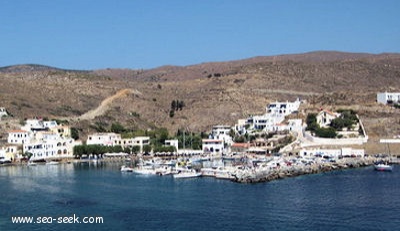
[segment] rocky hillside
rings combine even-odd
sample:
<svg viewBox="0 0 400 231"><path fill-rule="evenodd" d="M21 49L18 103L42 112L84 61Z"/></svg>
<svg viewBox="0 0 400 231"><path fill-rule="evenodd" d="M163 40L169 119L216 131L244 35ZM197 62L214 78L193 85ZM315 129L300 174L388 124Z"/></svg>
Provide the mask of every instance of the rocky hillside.
<svg viewBox="0 0 400 231"><path fill-rule="evenodd" d="M331 109L346 107L357 110L365 121L368 132L374 137L389 137L400 134L399 111L375 103L377 92L388 91L400 91L400 54L359 54L335 52L315 52L303 54L253 58L229 62L209 63L181 67L173 66L165 66L148 70L111 69L88 71L65 70L38 65L21 65L0 68L0 102L17 120L36 116L69 120L72 125L81 129L82 135L93 131L98 125L108 129L113 121L118 121L127 128L136 129L147 129L157 127L167 127L172 135L178 129L187 129L191 131L208 131L214 124L225 124L232 125L240 118L244 118L251 114L262 114L269 102L277 100L294 100L299 97L309 103L303 106L304 111L317 110L323 107ZM183 106L171 112L173 101L183 102ZM3 125L3 132L12 125Z"/></svg>

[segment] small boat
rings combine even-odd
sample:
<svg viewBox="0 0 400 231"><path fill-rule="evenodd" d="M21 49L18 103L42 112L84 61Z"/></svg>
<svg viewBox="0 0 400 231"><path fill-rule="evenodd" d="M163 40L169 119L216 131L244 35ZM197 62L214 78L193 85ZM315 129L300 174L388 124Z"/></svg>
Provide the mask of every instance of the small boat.
<svg viewBox="0 0 400 231"><path fill-rule="evenodd" d="M193 169L186 169L188 170L180 171L176 174L173 175L174 178L188 178L199 177L203 174L201 172L197 172Z"/></svg>
<svg viewBox="0 0 400 231"><path fill-rule="evenodd" d="M374 165L374 169L377 171L391 171L393 170L393 166L383 163L379 163Z"/></svg>
<svg viewBox="0 0 400 231"><path fill-rule="evenodd" d="M121 167L121 172L133 172L134 169L130 167L128 167L124 165L122 166Z"/></svg>
<svg viewBox="0 0 400 231"><path fill-rule="evenodd" d="M57 161L50 161L45 163L47 164L45 165L57 165L60 163Z"/></svg>
<svg viewBox="0 0 400 231"><path fill-rule="evenodd" d="M141 165L137 166L139 167L133 168L133 172L137 174L144 175L156 175L156 170L151 166Z"/></svg>

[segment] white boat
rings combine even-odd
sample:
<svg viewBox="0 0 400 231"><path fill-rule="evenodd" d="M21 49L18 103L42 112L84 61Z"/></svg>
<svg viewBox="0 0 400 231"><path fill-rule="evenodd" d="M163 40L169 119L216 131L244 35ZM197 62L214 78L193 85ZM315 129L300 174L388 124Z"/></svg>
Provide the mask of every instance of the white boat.
<svg viewBox="0 0 400 231"><path fill-rule="evenodd" d="M137 174L146 175L156 175L157 172L156 171L152 166L141 165L135 168L133 168L133 172Z"/></svg>
<svg viewBox="0 0 400 231"><path fill-rule="evenodd" d="M122 166L121 167L121 172L133 172L134 169L130 167L128 167L124 165Z"/></svg>
<svg viewBox="0 0 400 231"><path fill-rule="evenodd" d="M377 164L375 164L374 167L375 170L378 171L391 171L393 170L393 166L387 164L381 163Z"/></svg>
<svg viewBox="0 0 400 231"><path fill-rule="evenodd" d="M201 172L197 172L193 169L185 169L187 170L182 170L178 172L179 173L173 175L174 178L189 178L200 177L202 175Z"/></svg>

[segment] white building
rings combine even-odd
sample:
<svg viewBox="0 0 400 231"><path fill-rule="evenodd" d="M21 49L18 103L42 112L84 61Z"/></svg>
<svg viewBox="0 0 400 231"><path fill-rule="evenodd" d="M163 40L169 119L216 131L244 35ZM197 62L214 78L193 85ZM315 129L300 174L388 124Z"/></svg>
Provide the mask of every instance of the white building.
<svg viewBox="0 0 400 231"><path fill-rule="evenodd" d="M246 133L246 127L248 123L247 124L247 119L239 119L237 124L234 126L234 130L240 135L242 135Z"/></svg>
<svg viewBox="0 0 400 231"><path fill-rule="evenodd" d="M326 127L330 126L330 125L332 121L340 116L340 113L335 113L328 110L321 110L317 115L316 117L317 123L321 127Z"/></svg>
<svg viewBox="0 0 400 231"><path fill-rule="evenodd" d="M300 150L299 155L299 156L306 157L322 157L329 158L350 157L364 157L365 153L364 149L340 148L342 149L304 149Z"/></svg>
<svg viewBox="0 0 400 231"><path fill-rule="evenodd" d="M229 145L233 144L233 140L231 136L230 135L231 127L226 125L217 125L212 128L212 134L211 132L212 138L212 139L221 140L223 140L225 144Z"/></svg>
<svg viewBox="0 0 400 231"><path fill-rule="evenodd" d="M73 147L81 143L80 141L76 141L71 138L60 137L60 134L48 131L39 131L35 133L34 138L23 145L23 153L32 153L31 160L37 160L53 158L55 159L64 158L73 158Z"/></svg>
<svg viewBox="0 0 400 231"><path fill-rule="evenodd" d="M21 144L28 143L31 139L30 133L28 131L22 130L12 130L8 132L8 137L7 142L11 144Z"/></svg>
<svg viewBox="0 0 400 231"><path fill-rule="evenodd" d="M288 101L284 102L278 102L270 103L266 108L266 113L263 115L250 116L247 120L238 120L238 124L234 126L235 131L239 134L244 134L248 131L255 130L260 130L266 132L273 132L280 131L285 128L281 123L285 120L285 116L289 115L299 110L300 103L301 103L299 99L295 100L297 101L291 102Z"/></svg>
<svg viewBox="0 0 400 231"><path fill-rule="evenodd" d="M35 131L44 130L46 129L44 125L42 120L40 119L29 119L25 120L25 125L21 127L22 130L29 131Z"/></svg>
<svg viewBox="0 0 400 231"><path fill-rule="evenodd" d="M1 117L5 116L9 116L8 115L6 108L2 107L0 107L0 120L1 118Z"/></svg>
<svg viewBox="0 0 400 231"><path fill-rule="evenodd" d="M114 139L114 144L112 145L119 145L123 147L128 147L139 146L140 148L140 152L143 152L143 146L148 145L150 145L150 137L144 136L138 136L140 137L121 139Z"/></svg>
<svg viewBox="0 0 400 231"><path fill-rule="evenodd" d="M224 144L223 140L207 139L203 139L202 142L202 148L203 152L208 153L223 153L224 149Z"/></svg>
<svg viewBox="0 0 400 231"><path fill-rule="evenodd" d="M297 100L293 102L285 101L287 102L278 102L270 103L266 108L266 113L269 114L281 115L285 116L293 113L294 112L298 111L300 104L301 103L299 99L295 99Z"/></svg>
<svg viewBox="0 0 400 231"><path fill-rule="evenodd" d="M176 138L175 140L165 140L165 146L171 146L175 147L175 149L178 153L179 147L178 149L179 145L178 147L179 142Z"/></svg>
<svg viewBox="0 0 400 231"><path fill-rule="evenodd" d="M46 128L50 128L57 127L58 125L56 121L50 120L52 121L42 121L43 127Z"/></svg>
<svg viewBox="0 0 400 231"><path fill-rule="evenodd" d="M94 133L96 134L89 135L86 142L87 145L98 145L113 146L117 141L121 140L121 136L120 134L112 133Z"/></svg>
<svg viewBox="0 0 400 231"><path fill-rule="evenodd" d="M396 103L400 102L400 93L391 93L386 92L382 93L377 93L377 102L380 103L385 104L392 103Z"/></svg>

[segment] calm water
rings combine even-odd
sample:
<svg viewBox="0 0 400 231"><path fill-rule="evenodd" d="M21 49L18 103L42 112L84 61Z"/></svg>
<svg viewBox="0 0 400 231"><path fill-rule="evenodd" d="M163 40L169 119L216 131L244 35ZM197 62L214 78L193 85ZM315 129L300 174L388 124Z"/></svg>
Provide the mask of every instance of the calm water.
<svg viewBox="0 0 400 231"><path fill-rule="evenodd" d="M175 179L171 177L145 176L119 172L119 164L94 164L82 163L51 166L19 167L0 167L0 230L186 230L328 230L400 230L400 182L399 178L400 167L396 166L393 173L375 172L371 167L304 176L266 183L246 185L211 178ZM32 224L12 224L11 216L31 216L35 219L39 216L51 217L74 216L82 217L87 216L96 217L101 216L104 220L104 224Z"/></svg>

